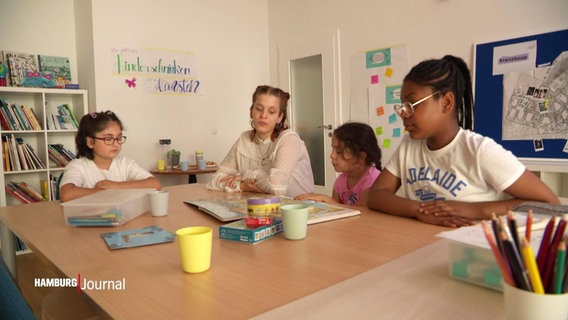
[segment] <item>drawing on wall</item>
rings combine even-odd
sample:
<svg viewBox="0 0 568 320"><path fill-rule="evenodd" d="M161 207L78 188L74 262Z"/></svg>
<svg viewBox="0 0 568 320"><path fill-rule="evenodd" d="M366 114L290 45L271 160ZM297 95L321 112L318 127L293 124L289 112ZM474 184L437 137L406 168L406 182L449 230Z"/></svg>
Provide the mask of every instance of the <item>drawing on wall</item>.
<svg viewBox="0 0 568 320"><path fill-rule="evenodd" d="M370 126L374 128L379 145L382 150L382 160L384 164L392 155L400 143L404 133L404 128L401 120L394 111L394 104L400 103L400 92L403 78L408 73L408 63L406 47L401 45L375 50L370 50L352 57L352 86L351 90L352 96L352 119L357 119L357 115L353 115L353 110L361 112L360 118L364 117Z"/></svg>
<svg viewBox="0 0 568 320"><path fill-rule="evenodd" d="M111 48L110 62L112 74L122 79L123 87L133 90L139 89L145 93L160 94L186 95L203 94L203 85L199 75L196 56L193 52L175 50L148 48L123 47L121 48Z"/></svg>
<svg viewBox="0 0 568 320"><path fill-rule="evenodd" d="M503 123L502 140L525 140L560 139L568 137L568 51L563 51L554 61L552 65L534 69L530 72L512 72L504 75L503 80Z"/></svg>

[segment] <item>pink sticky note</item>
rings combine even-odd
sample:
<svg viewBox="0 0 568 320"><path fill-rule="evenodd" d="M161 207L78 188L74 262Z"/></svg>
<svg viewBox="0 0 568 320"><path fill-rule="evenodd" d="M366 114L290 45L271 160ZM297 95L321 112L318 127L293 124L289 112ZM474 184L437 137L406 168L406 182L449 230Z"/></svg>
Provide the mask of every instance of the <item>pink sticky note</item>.
<svg viewBox="0 0 568 320"><path fill-rule="evenodd" d="M379 76L377 75L372 75L371 78L371 84L378 84L379 82Z"/></svg>

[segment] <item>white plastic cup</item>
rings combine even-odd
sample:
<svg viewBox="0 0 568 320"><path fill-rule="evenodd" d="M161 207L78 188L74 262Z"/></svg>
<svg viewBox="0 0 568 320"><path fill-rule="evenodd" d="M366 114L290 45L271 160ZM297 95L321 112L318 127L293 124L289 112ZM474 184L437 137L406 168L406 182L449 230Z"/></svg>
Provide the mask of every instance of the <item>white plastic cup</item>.
<svg viewBox="0 0 568 320"><path fill-rule="evenodd" d="M506 319L514 320L527 320L542 319L551 320L560 319L564 320L568 319L568 293L562 294L539 294L513 287L506 283L503 284Z"/></svg>
<svg viewBox="0 0 568 320"><path fill-rule="evenodd" d="M308 206L304 204L287 204L285 205L281 205L281 209L284 237L289 240L300 240L306 237L307 230L308 210Z"/></svg>
<svg viewBox="0 0 568 320"><path fill-rule="evenodd" d="M182 172L183 171L187 171L189 168L189 162L186 160L182 160L180 164Z"/></svg>
<svg viewBox="0 0 568 320"><path fill-rule="evenodd" d="M199 170L205 170L206 168L206 161L202 159L198 160L197 161L197 165Z"/></svg>
<svg viewBox="0 0 568 320"><path fill-rule="evenodd" d="M152 216L157 217L166 216L168 213L169 191L158 190L157 191L153 191L149 193L150 210Z"/></svg>

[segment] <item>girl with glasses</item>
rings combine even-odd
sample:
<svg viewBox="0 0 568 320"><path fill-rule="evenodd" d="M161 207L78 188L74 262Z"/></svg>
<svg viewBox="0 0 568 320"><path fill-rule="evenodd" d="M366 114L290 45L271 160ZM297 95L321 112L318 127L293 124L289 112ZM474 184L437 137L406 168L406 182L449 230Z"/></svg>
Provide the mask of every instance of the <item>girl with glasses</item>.
<svg viewBox="0 0 568 320"><path fill-rule="evenodd" d="M398 149L386 165L370 191L368 203L369 208L387 213L415 218L428 223L452 227L471 225L483 219L491 219L492 213L504 214L511 208L525 201L538 201L559 204L559 199L539 178L525 168L515 156L493 140L473 132L473 100L471 75L463 59L448 55L440 59L426 60L413 67L404 79L401 92L402 104L394 107L401 119L408 134L403 139Z"/></svg>
<svg viewBox="0 0 568 320"><path fill-rule="evenodd" d="M66 167L60 183L60 193L61 201L67 201L94 193L105 189L144 188L160 189L160 184L158 180L132 160L120 155L121 148L126 141L126 136L122 136L123 126L119 118L111 111L102 111L104 112L90 113L85 115L81 118L75 139L77 151L77 159L72 160Z"/></svg>

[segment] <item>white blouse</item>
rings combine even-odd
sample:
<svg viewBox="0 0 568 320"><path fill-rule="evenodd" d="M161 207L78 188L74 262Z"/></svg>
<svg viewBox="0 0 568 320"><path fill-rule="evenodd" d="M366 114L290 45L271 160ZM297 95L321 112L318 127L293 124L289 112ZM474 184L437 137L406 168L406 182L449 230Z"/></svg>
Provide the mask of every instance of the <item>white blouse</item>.
<svg viewBox="0 0 568 320"><path fill-rule="evenodd" d="M256 138L252 142L250 138L251 131L245 131L234 144L225 158L219 165L219 169L208 183L207 188L214 190L222 190L230 192L239 191L240 189L230 188L222 179L229 176L240 176L241 180L250 179L256 179L256 186L264 192L279 195L284 195L292 197L304 193L314 193L314 180L309 157L305 144L296 132L289 129L282 132L275 141L260 141Z"/></svg>

